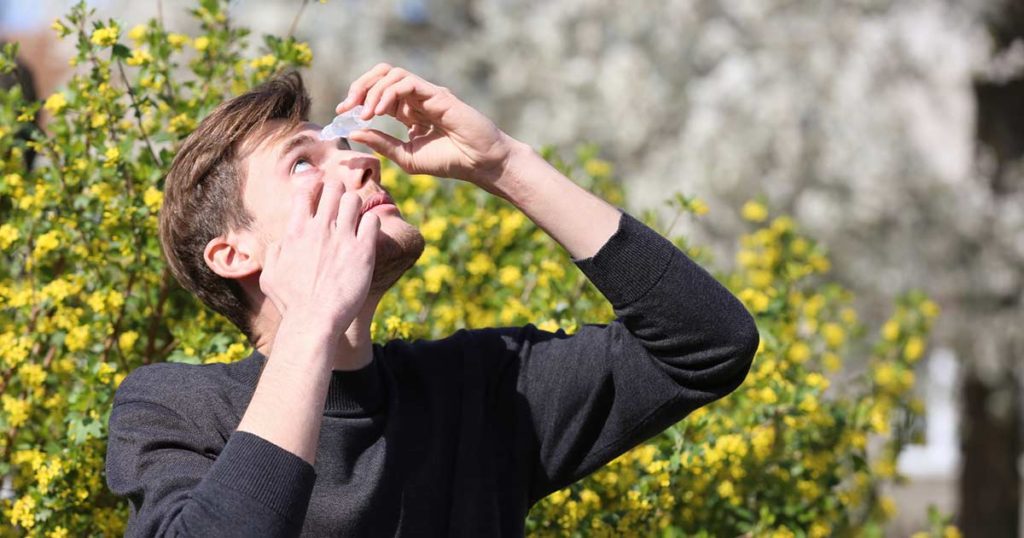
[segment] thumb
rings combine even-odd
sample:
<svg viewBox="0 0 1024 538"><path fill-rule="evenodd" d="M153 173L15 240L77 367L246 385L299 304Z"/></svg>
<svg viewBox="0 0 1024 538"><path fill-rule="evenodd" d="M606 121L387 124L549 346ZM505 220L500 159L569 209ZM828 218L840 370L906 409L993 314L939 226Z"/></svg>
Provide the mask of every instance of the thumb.
<svg viewBox="0 0 1024 538"><path fill-rule="evenodd" d="M400 166L405 170L411 163L411 156L406 147L404 142L394 137L376 129L361 129L350 133L349 139L367 146L373 150L383 155Z"/></svg>

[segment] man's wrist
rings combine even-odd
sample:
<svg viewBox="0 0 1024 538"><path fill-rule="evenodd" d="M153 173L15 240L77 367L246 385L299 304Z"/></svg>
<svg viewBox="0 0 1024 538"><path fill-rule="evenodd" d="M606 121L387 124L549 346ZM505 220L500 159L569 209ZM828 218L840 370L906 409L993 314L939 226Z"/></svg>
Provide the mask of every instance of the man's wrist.
<svg viewBox="0 0 1024 538"><path fill-rule="evenodd" d="M333 316L321 313L313 309L289 310L283 317L278 327L276 338L283 334L311 344L321 344L330 347L337 343L338 338L344 331L338 328L341 322Z"/></svg>
<svg viewBox="0 0 1024 538"><path fill-rule="evenodd" d="M529 174L524 172L532 166L536 166L539 162L546 162L532 147L511 137L508 136L509 152L503 164L493 175L481 179L480 186L492 194L513 203L525 196L530 186L524 180Z"/></svg>

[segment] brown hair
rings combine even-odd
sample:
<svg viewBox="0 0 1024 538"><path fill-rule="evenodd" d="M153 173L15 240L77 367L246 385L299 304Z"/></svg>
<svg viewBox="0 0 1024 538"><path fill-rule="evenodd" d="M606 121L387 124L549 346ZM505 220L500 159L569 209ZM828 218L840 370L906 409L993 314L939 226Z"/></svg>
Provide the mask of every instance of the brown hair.
<svg viewBox="0 0 1024 538"><path fill-rule="evenodd" d="M310 100L299 73L290 72L271 79L243 94L227 100L215 108L183 142L172 163L165 179L163 205L159 214L159 234L165 257L172 273L179 283L213 310L225 316L244 333L250 342L254 342L251 306L238 281L219 276L208 267L204 259L204 250L210 240L230 230L247 229L254 221L244 206L242 194L245 181L245 172L241 162L246 145L251 135L261 130L269 120L284 119L290 128L308 119Z"/></svg>

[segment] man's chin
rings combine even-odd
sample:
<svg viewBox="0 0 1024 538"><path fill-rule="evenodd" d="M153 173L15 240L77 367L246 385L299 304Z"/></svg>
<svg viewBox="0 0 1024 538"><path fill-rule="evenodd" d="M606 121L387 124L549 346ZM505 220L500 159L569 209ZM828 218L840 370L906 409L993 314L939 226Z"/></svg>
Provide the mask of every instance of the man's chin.
<svg viewBox="0 0 1024 538"><path fill-rule="evenodd" d="M423 252L425 245L425 241L419 229L397 216L391 218L387 217L381 218L381 228L378 234L374 276L371 290L381 294L390 289L409 268L413 267Z"/></svg>

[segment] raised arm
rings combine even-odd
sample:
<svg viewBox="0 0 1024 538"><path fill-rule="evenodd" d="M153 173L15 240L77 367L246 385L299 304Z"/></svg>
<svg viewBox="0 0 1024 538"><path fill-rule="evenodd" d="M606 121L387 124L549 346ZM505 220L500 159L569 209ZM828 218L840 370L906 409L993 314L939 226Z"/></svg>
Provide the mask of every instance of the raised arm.
<svg viewBox="0 0 1024 538"><path fill-rule="evenodd" d="M383 114L394 116L409 128L409 141L403 141L376 130L355 131L350 138L379 151L410 173L426 173L465 180L511 202L571 253L573 260L611 303L618 317L610 324L587 324L574 335L541 331L533 326L472 330L477 345L491 351L503 379L501 398L526 400L519 423L506 426L534 434L538 459L530 493L532 502L577 479L700 407L734 390L748 373L759 339L754 320L737 298L669 241L630 216L572 182L531 149L499 130L491 121L446 90L403 70L381 63L352 84L347 98L336 107L339 113L363 103L366 117Z"/></svg>
<svg viewBox="0 0 1024 538"><path fill-rule="evenodd" d="M373 272L379 220L371 211L360 216L360 195L345 191L343 182L330 179L321 190L319 181L309 176L295 192L287 231L281 241L271 243L260 276L260 286L282 315L267 362L239 424L220 450L221 428L209 420L218 403L205 407L198 402L216 392L217 387L194 387L150 374L156 365L134 371L118 390L109 425L109 441L106 461L109 488L117 494L128 497L133 507L128 530L132 536L297 536L302 528L315 477L313 468L326 396L338 340L365 302ZM162 371L173 365L159 365Z"/></svg>

